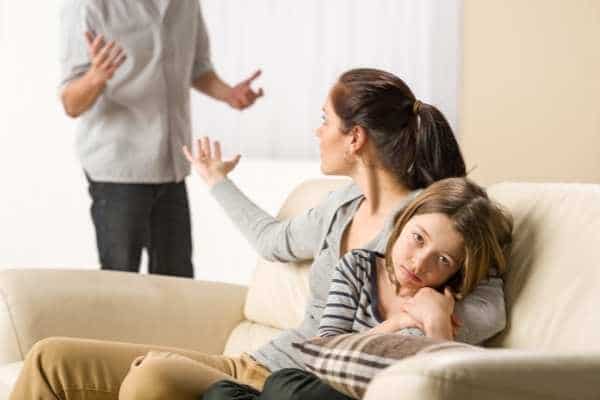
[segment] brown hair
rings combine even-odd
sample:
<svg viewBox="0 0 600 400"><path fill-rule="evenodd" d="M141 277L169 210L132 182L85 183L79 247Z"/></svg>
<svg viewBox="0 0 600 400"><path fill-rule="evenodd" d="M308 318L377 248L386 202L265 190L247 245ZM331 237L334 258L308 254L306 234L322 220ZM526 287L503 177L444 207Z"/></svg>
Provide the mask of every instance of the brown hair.
<svg viewBox="0 0 600 400"><path fill-rule="evenodd" d="M356 125L363 127L371 138L384 166L395 174L399 182L406 185L411 189L423 188L438 180L450 177L461 177L466 175L465 164L457 142L451 128L443 115L436 107L417 101L409 87L398 77L390 73L375 69L354 69L343 73L331 91L331 99L334 110L342 121L342 130L347 132Z"/></svg>
<svg viewBox="0 0 600 400"><path fill-rule="evenodd" d="M501 274L505 272L510 245L512 241L512 217L498 205L489 199L484 189L466 178L449 178L434 183L417 196L397 219L386 247L385 266L391 281L398 285L395 275L391 255L391 251L403 228L412 217L417 215L435 213L442 213L451 219L457 232L463 237L465 249L465 257L458 272L446 282L444 286L450 286L457 298L461 298L471 292L480 281L487 278L491 268Z"/></svg>

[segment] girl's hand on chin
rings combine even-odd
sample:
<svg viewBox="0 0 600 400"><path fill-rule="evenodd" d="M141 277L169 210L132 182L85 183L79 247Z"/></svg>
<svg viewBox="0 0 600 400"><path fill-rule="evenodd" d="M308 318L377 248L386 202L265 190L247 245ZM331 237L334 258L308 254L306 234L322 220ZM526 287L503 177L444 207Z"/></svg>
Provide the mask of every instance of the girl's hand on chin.
<svg viewBox="0 0 600 400"><path fill-rule="evenodd" d="M423 324L427 324L428 322L440 319L449 319L453 313L455 302L454 297L450 289L446 288L443 295L433 288L425 287L419 290L411 299L407 300L404 306L404 310L417 320L421 321Z"/></svg>
<svg viewBox="0 0 600 400"><path fill-rule="evenodd" d="M239 154L229 160L224 161L222 160L220 143L215 140L212 146L209 138L205 136L195 141L195 154L193 155L187 146L183 146L182 150L185 156L192 166L207 184L210 188L227 177L228 173L232 171L237 165L241 157Z"/></svg>

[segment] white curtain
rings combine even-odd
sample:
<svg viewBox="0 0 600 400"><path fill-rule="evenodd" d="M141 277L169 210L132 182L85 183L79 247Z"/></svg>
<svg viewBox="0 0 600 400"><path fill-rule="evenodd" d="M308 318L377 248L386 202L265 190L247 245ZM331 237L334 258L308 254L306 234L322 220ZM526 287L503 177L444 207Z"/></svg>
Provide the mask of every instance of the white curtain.
<svg viewBox="0 0 600 400"><path fill-rule="evenodd" d="M239 113L199 95L193 97L195 135L211 135L223 141L226 152L269 158L314 158L318 153L313 131L318 125L322 105L329 89L342 71L357 67L376 67L395 73L406 81L419 99L439 106L456 130L460 50L461 0L312 0L292 1L276 0L201 0L205 20L208 27L214 64L219 74L230 83L238 82L260 66L264 73L254 86L264 88L266 94L254 107Z"/></svg>

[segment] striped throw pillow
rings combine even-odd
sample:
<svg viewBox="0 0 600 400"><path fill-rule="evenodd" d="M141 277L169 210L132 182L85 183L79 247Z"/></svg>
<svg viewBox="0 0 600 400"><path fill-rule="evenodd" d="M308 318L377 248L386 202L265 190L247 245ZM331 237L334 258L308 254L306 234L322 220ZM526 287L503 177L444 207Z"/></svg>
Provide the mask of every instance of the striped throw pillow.
<svg viewBox="0 0 600 400"><path fill-rule="evenodd" d="M315 374L337 390L351 397L359 399L363 397L369 383L379 371L405 358L421 353L460 348L475 348L466 344L455 342L445 342L421 336L410 336L399 334L362 334L346 334L335 336L315 338L305 342L292 344L303 354L303 360L307 370Z"/></svg>

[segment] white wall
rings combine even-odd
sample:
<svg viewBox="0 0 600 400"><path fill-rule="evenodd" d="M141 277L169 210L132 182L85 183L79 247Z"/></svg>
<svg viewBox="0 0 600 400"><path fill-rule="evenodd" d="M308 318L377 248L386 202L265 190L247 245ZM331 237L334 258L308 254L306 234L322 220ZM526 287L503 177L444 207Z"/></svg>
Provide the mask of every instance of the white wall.
<svg viewBox="0 0 600 400"><path fill-rule="evenodd" d="M264 76L258 83L266 90L266 96L253 108L240 114L198 95L193 96L194 124L196 134L209 134L224 140L225 151L268 155L271 159L243 159L233 178L261 205L273 213L293 186L306 178L319 176L313 132L319 120L321 104L330 85L342 70L360 65L387 68L406 78L421 99L441 104L452 122L456 119L456 104L459 0L378 0L369 2L356 0L309 0L298 2L275 0L257 0L250 2L219 0L204 0L203 5L212 43L214 63L221 74L230 81L244 76L256 67L264 68ZM94 234L89 214L89 198L84 177L74 153L74 121L65 117L56 95L58 76L58 13L60 0L0 0L0 269L34 267L97 268ZM235 282L247 282L254 263L254 254L207 195L195 177L190 183L197 277ZM443 41L433 40L432 29L444 25ZM307 161L286 161L296 156L312 157ZM444 56L444 62L436 62L432 55ZM265 148L264 138L271 140Z"/></svg>

